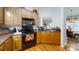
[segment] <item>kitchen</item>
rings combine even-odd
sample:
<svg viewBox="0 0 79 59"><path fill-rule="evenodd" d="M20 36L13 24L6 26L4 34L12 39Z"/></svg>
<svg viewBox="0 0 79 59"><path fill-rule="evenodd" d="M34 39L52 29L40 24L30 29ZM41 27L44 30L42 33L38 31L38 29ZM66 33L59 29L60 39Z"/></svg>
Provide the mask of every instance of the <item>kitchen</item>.
<svg viewBox="0 0 79 59"><path fill-rule="evenodd" d="M47 44L50 45L49 49L47 49L47 46L47 45L46 46L46 47L44 46L47 50L46 50L44 48L44 51L50 50L48 51L53 51L54 49L54 51L59 50L57 51L64 50L64 48L61 48L60 45L61 33L60 35L61 31L61 27L60 29L61 26L60 21L61 23L60 16L60 8L58 7L49 7L51 8L45 7L25 7L27 8L23 7L0 7L0 51L29 51L30 49L34 51L37 51L35 50L32 49L33 46L33 48L37 46L37 50L38 52L39 50L39 49L37 45L42 44L42 45L46 44ZM53 44L53 48L52 46ZM55 46L55 49L54 48Z"/></svg>

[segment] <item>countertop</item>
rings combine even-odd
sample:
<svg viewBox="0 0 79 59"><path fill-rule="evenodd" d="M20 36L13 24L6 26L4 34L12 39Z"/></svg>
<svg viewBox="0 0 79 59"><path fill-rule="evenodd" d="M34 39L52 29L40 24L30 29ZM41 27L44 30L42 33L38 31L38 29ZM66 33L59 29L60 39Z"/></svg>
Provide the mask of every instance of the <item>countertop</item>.
<svg viewBox="0 0 79 59"><path fill-rule="evenodd" d="M10 36L14 35L23 34L21 33L17 32L19 33L9 33L0 35L0 45L2 45Z"/></svg>
<svg viewBox="0 0 79 59"><path fill-rule="evenodd" d="M13 33L10 33L6 34L0 35L0 45L4 43L12 34Z"/></svg>

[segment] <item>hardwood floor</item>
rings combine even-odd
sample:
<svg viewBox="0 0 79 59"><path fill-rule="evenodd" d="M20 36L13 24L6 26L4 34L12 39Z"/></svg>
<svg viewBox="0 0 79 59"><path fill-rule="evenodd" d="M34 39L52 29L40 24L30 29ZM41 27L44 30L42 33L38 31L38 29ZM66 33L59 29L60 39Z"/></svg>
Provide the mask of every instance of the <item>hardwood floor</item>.
<svg viewBox="0 0 79 59"><path fill-rule="evenodd" d="M72 38L69 38L67 41L66 50L71 51L79 51L79 40L76 40Z"/></svg>
<svg viewBox="0 0 79 59"><path fill-rule="evenodd" d="M48 44L41 43L35 46L25 50L26 51L65 51L65 49L60 47L61 46L57 45Z"/></svg>

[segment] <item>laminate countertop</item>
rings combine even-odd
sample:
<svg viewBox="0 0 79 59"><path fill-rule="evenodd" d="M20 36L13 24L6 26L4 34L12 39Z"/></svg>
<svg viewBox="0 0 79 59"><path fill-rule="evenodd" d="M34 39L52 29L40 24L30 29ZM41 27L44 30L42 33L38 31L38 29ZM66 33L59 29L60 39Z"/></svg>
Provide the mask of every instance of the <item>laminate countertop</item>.
<svg viewBox="0 0 79 59"><path fill-rule="evenodd" d="M11 35L12 37L12 33L7 33L9 34L4 34L0 35L0 45L2 45Z"/></svg>
<svg viewBox="0 0 79 59"><path fill-rule="evenodd" d="M19 32L17 33L12 33L4 34L0 35L0 45L2 45L7 39L13 35L23 34Z"/></svg>

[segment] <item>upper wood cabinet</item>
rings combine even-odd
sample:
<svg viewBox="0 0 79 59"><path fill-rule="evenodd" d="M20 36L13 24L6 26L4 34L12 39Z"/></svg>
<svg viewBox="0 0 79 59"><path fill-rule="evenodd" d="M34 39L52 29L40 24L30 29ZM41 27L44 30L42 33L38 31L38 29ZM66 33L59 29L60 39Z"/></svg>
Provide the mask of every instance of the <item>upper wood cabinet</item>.
<svg viewBox="0 0 79 59"><path fill-rule="evenodd" d="M35 19L35 24L38 25L39 25L39 21L40 17L39 19L39 14L35 12L33 12L32 15L33 19Z"/></svg>
<svg viewBox="0 0 79 59"><path fill-rule="evenodd" d="M25 9L22 9L22 17L26 18L30 18L35 20L35 24L38 25L39 25L39 14L35 12Z"/></svg>
<svg viewBox="0 0 79 59"><path fill-rule="evenodd" d="M32 11L26 9L22 9L22 17L27 18L33 18L32 15L33 17L32 12Z"/></svg>
<svg viewBox="0 0 79 59"><path fill-rule="evenodd" d="M3 13L3 9L4 8L0 7L0 24L1 24L5 23L3 21L4 14L3 16L4 11Z"/></svg>
<svg viewBox="0 0 79 59"><path fill-rule="evenodd" d="M6 26L7 25L18 25L22 24L21 13L21 8L15 7L7 7L5 8L4 9L5 17L4 18Z"/></svg>

